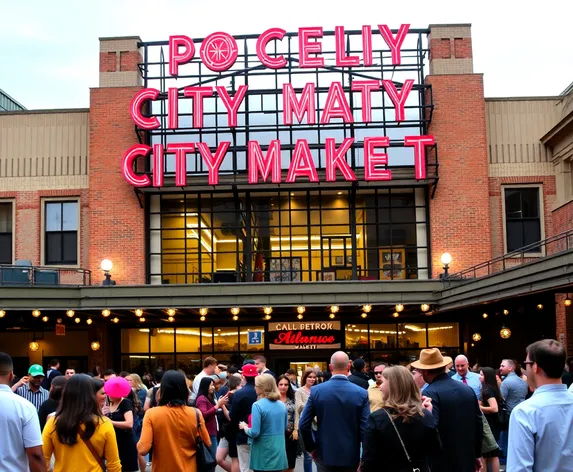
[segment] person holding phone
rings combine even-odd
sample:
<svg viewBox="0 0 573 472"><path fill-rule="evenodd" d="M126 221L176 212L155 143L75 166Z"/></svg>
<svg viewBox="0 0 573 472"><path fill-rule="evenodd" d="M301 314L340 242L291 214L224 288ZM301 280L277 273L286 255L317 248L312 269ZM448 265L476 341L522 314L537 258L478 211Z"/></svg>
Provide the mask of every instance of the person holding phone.
<svg viewBox="0 0 573 472"><path fill-rule="evenodd" d="M215 384L213 378L209 377L203 377L200 382L195 405L202 412L211 441L211 447L210 447L213 457L216 457L217 453L218 437L218 427L216 417L216 412L229 402L229 395L227 394L223 396L216 401L214 397L215 393Z"/></svg>

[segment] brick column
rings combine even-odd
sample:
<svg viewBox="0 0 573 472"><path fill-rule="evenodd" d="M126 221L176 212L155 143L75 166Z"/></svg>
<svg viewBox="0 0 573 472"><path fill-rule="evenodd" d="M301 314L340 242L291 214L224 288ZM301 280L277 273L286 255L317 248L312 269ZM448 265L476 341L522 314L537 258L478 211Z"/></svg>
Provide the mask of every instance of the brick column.
<svg viewBox="0 0 573 472"><path fill-rule="evenodd" d="M434 198L430 202L430 225L433 278L443 271L439 256L444 252L450 252L453 258L449 271L454 272L491 259L491 251L485 106L482 74L473 74L470 25L430 25L429 43L430 51L430 74L425 81L432 86L434 110L428 133L434 135L438 146L439 180Z"/></svg>
<svg viewBox="0 0 573 472"><path fill-rule="evenodd" d="M100 83L98 88L92 88L90 92L90 164L89 177L90 199L90 235L89 268L94 272L93 283L98 285L104 277L99 265L103 259L108 258L113 262L112 277L120 285L145 283L145 235L144 212L133 189L123 178L121 171L122 156L127 149L138 142L129 110L132 97L141 87L141 79L137 65L142 59L137 45L139 37L119 38L100 38Z"/></svg>

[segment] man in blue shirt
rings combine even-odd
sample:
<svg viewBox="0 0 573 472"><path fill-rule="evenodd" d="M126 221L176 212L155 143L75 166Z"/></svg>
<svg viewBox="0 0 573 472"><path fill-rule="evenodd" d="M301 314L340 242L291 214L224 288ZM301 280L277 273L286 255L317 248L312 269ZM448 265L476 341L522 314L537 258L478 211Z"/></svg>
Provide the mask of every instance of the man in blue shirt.
<svg viewBox="0 0 573 472"><path fill-rule="evenodd" d="M573 396L567 392L567 386L561 382L561 376L566 357L564 346L555 340L545 339L532 344L527 347L526 371L529 385L534 389L533 396L515 407L510 418L507 470L513 472L544 472L548 471L573 472Z"/></svg>
<svg viewBox="0 0 573 472"><path fill-rule="evenodd" d="M467 357L464 355L458 355L455 359L455 364L456 373L451 377L452 379L463 383L467 385L473 389L475 393L478 400L481 400L481 383L479 374L473 372L469 370L469 363Z"/></svg>

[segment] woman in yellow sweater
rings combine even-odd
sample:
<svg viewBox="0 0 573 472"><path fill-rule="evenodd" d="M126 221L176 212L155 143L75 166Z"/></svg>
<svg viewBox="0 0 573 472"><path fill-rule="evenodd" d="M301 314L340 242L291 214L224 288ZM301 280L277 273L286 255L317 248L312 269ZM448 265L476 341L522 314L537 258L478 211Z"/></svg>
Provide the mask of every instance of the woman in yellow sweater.
<svg viewBox="0 0 573 472"><path fill-rule="evenodd" d="M199 410L186 406L188 401L189 393L184 375L177 371L171 370L166 372L161 380L159 406L149 409L144 416L143 428L140 440L137 445L139 455L146 455L153 446L152 470L162 472L196 472L196 439L199 434L207 447L211 447L211 441L202 415ZM200 425L196 424L199 417Z"/></svg>
<svg viewBox="0 0 573 472"><path fill-rule="evenodd" d="M43 452L48 465L53 453L55 457L54 472L69 472L81 470L83 472L121 472L122 468L120 463L114 427L108 418L102 417L95 395L91 378L83 374L76 374L69 379L64 390L61 401L55 416L49 418L43 431Z"/></svg>

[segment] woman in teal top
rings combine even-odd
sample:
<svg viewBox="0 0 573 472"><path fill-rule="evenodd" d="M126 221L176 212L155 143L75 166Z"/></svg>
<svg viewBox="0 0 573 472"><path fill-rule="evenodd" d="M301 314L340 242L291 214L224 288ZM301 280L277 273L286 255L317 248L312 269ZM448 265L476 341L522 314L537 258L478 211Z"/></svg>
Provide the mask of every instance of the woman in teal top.
<svg viewBox="0 0 573 472"><path fill-rule="evenodd" d="M282 401L278 401L280 397L274 376L263 374L255 378L255 388L260 399L252 405L251 428L244 422L239 423L239 427L249 436L251 448L250 453L250 468L255 472L263 471L267 472L282 471L288 468L285 440L285 432L287 428L287 411Z"/></svg>

